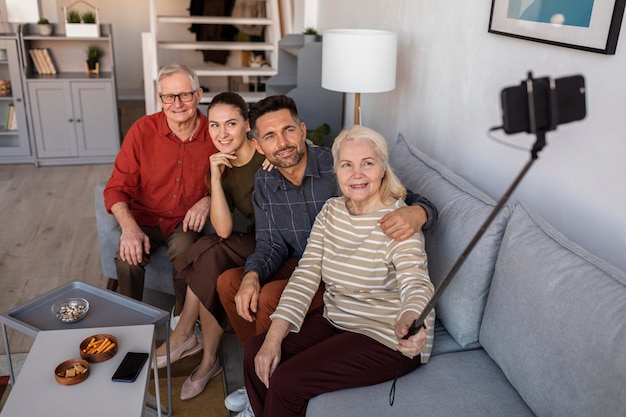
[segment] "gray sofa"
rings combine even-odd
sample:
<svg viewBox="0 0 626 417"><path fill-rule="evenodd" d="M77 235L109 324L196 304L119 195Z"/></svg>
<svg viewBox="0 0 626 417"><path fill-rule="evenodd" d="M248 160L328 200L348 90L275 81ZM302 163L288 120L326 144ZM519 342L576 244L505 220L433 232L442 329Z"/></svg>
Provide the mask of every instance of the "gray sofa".
<svg viewBox="0 0 626 417"><path fill-rule="evenodd" d="M429 363L397 381L394 406L389 405L390 382L373 386L339 391L313 398L307 409L308 417L344 416L425 416L429 417L474 416L585 416L626 417L626 274L588 253L533 214L520 201L505 206L461 268L436 306L438 319L433 355ZM437 286L493 208L494 201L457 175L407 143L401 136L392 148L391 161L395 171L406 186L430 199L439 208L440 216L436 225L426 233L431 278ZM159 266L155 256L151 269L165 268L159 276L149 271L146 286L163 289L171 282L168 266ZM114 236L113 254L102 252L105 275L113 277L115 272L111 266L117 240ZM101 207L98 219L98 233L103 246L103 235L111 226ZM96 190L96 205L101 204L101 188Z"/></svg>
<svg viewBox="0 0 626 417"><path fill-rule="evenodd" d="M626 273L611 266L564 238L560 233L533 214L520 201L505 206L461 268L436 306L438 318L433 355L430 362L397 381L394 406L389 405L390 382L373 386L339 391L313 398L308 407L306 416L425 416L429 417L474 416L585 416L626 417ZM436 227L426 232L429 268L433 282L438 285L494 206L494 201L454 173L408 144L400 137L392 150L391 160L396 172L406 186L430 199L441 211Z"/></svg>
<svg viewBox="0 0 626 417"><path fill-rule="evenodd" d="M103 192L106 182L96 184L94 191L94 199L97 233L99 242L101 263L104 277L116 280L117 276L114 257L118 248L121 230L115 218L105 210ZM167 250L164 246L152 254L150 264L146 267L145 282L144 287L174 296L174 287L172 279L172 265L167 255ZM249 222L241 212L236 210L234 228L239 231L246 231ZM208 222L203 233L214 233L214 229Z"/></svg>

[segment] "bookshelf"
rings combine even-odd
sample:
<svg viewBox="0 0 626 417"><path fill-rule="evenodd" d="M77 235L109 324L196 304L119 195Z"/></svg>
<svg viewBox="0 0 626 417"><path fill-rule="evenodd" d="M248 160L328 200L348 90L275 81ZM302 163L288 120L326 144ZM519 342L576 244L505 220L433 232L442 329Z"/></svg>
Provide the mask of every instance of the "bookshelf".
<svg viewBox="0 0 626 417"><path fill-rule="evenodd" d="M18 26L8 23L0 23L0 163L34 163L34 157L31 151L27 126L26 110L20 68L21 57L20 55Z"/></svg>
<svg viewBox="0 0 626 417"><path fill-rule="evenodd" d="M29 128L34 139L35 163L39 165L59 165L113 162L120 146L120 132L118 119L112 29L110 24L100 24L100 33L98 37L65 36L65 25L53 24L53 34L49 36L40 35L35 24L23 24L20 28L20 35L23 65L22 77L28 99ZM85 68L88 47L93 45L100 47L105 52L100 60L98 73L88 73Z"/></svg>

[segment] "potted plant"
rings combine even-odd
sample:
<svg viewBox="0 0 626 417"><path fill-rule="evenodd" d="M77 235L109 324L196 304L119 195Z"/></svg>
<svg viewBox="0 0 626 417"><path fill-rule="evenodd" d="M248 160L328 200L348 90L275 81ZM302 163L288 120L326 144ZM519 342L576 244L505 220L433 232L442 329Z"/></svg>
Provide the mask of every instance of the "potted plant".
<svg viewBox="0 0 626 417"><path fill-rule="evenodd" d="M65 21L65 29L67 37L100 37L99 24L98 9L83 0L78 0L66 6L63 6ZM81 14L75 6L80 3L83 3L88 10Z"/></svg>
<svg viewBox="0 0 626 417"><path fill-rule="evenodd" d="M331 132L330 124L324 123L323 124L312 130L307 129L306 135L307 139L311 141L315 145L324 147L328 147L332 145L332 141L329 145L328 140L328 136Z"/></svg>
<svg viewBox="0 0 626 417"><path fill-rule="evenodd" d="M90 11L86 11L86 12L82 14L82 22L88 24L95 24L96 22L96 16L94 12Z"/></svg>
<svg viewBox="0 0 626 417"><path fill-rule="evenodd" d="M71 9L67 11L66 18L67 23L76 24L81 23L81 19L80 14L78 11Z"/></svg>
<svg viewBox="0 0 626 417"><path fill-rule="evenodd" d="M92 73L99 73L99 60L105 52L98 46L94 45L90 45L87 50L87 58L86 62L87 68L87 72Z"/></svg>
<svg viewBox="0 0 626 417"><path fill-rule="evenodd" d="M317 41L318 35L318 34L317 30L313 27L308 27L303 31L304 39L304 43L306 44L308 43Z"/></svg>
<svg viewBox="0 0 626 417"><path fill-rule="evenodd" d="M37 21L37 26L39 34L43 36L47 36L51 35L52 31L52 26L46 17L42 17Z"/></svg>

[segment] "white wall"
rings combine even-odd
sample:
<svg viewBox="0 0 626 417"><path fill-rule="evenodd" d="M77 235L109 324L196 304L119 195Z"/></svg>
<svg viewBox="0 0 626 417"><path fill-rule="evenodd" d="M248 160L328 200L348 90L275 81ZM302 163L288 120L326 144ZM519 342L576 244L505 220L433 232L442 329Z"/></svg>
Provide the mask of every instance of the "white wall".
<svg viewBox="0 0 626 417"><path fill-rule="evenodd" d="M98 8L101 23L111 23L113 30L113 39L116 64L118 98L143 98L143 73L141 49L141 32L149 31L149 0L88 0L88 3ZM56 23L63 22L63 6L72 3L72 0L39 0L39 15L43 16ZM35 11L38 0L5 0L8 8L20 9L26 1L30 2L29 10ZM34 14L31 19L25 20L33 22L37 20ZM25 21L16 17L13 21ZM82 3L76 7L83 7Z"/></svg>
<svg viewBox="0 0 626 417"><path fill-rule="evenodd" d="M399 34L397 89L389 93L362 95L363 122L384 134L392 142L400 131L422 150L465 177L495 199L501 196L529 158L529 153L514 150L488 139L486 130L501 123L499 93L502 88L518 84L531 69L535 76L561 76L580 73L586 77L588 115L585 120L560 126L557 131L548 133L548 144L512 198L521 200L568 237L595 254L626 271L626 187L623 183L626 178L626 102L626 43L624 26L615 56L609 56L506 37L487 33L491 0L455 0L441 1L419 0L319 0L317 26L322 30L333 28L363 28L393 30ZM517 145L531 146L534 136L495 134Z"/></svg>

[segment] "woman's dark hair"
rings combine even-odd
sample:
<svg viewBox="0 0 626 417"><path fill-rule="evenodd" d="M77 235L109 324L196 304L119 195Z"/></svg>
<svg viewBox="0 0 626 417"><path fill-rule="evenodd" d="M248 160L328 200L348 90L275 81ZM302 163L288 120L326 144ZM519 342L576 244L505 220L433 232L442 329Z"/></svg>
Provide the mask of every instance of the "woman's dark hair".
<svg viewBox="0 0 626 417"><path fill-rule="evenodd" d="M248 106L244 99L240 95L236 93L230 92L224 92L215 96L211 102L208 107L207 114L213 106L221 104L228 105L232 106L238 109L240 113L244 120L248 120Z"/></svg>
<svg viewBox="0 0 626 417"><path fill-rule="evenodd" d="M249 137L258 137L258 130L256 126L256 122L258 118L268 113L278 111L284 109L288 109L295 123L299 125L300 121L295 101L290 97L283 95L272 95L254 104L250 107L249 116L250 132Z"/></svg>

